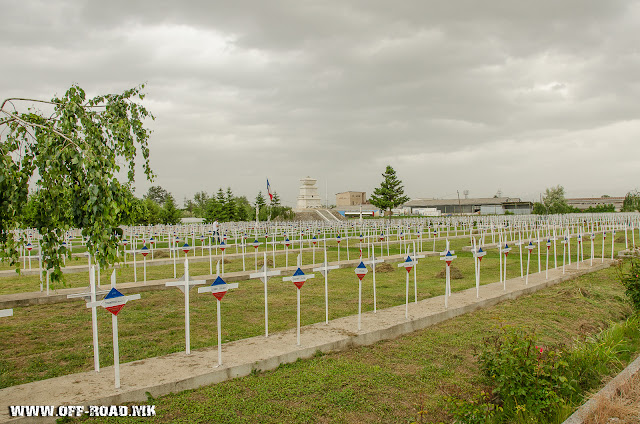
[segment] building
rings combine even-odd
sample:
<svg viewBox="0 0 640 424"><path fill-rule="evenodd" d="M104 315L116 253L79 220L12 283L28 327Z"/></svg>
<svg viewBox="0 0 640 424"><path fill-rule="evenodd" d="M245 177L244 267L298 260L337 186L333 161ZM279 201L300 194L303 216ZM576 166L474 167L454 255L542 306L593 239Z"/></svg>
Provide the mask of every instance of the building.
<svg viewBox="0 0 640 424"><path fill-rule="evenodd" d="M300 210L318 208L322 208L322 204L321 199L318 193L318 189L316 186L317 179L307 177L300 180L301 184L302 184L299 189L299 195L297 201L297 205L296 210Z"/></svg>
<svg viewBox="0 0 640 424"><path fill-rule="evenodd" d="M598 198L576 198L566 199L567 204L578 209L583 210L587 209L591 207L601 206L613 204L617 212L621 211L625 197L600 197Z"/></svg>
<svg viewBox="0 0 640 424"><path fill-rule="evenodd" d="M343 206L347 206L362 205L366 204L366 192L348 191L349 192L336 193L336 206L338 207Z"/></svg>
<svg viewBox="0 0 640 424"><path fill-rule="evenodd" d="M494 214L501 215L507 212L515 214L530 214L534 203L526 201L522 201L518 198L498 197L493 198L476 198L454 199L415 199L403 204L404 208L409 208L411 214L419 214L425 209L431 210L434 208L444 215L455 214L476 214L487 215Z"/></svg>
<svg viewBox="0 0 640 424"><path fill-rule="evenodd" d="M337 206L334 210L344 216L348 218L359 218L361 212L363 217L377 217L381 216L381 210L377 207L370 204L363 205L355 205Z"/></svg>

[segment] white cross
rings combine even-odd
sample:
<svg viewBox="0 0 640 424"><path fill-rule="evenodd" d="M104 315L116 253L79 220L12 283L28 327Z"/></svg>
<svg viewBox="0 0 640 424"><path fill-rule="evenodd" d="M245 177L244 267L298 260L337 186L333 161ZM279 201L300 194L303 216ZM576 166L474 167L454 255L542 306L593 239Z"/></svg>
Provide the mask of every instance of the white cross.
<svg viewBox="0 0 640 424"><path fill-rule="evenodd" d="M112 314L112 325L113 339L114 359L115 389L120 388L119 344L118 339L118 324L117 317L119 310L114 312L110 311ZM108 308L123 305L132 300L137 300L141 298L140 294L131 295L125 296L124 295L87 303L86 307L94 309L98 306L102 306L104 308ZM116 279L115 270L113 270L111 277L111 286L112 290L115 290Z"/></svg>
<svg viewBox="0 0 640 424"><path fill-rule="evenodd" d="M376 264L385 262L383 259L377 259L375 256L375 246L371 245L371 254L370 259L363 263L366 265L371 265L372 269L373 281L373 286L374 308L374 313L377 313L377 309L376 286Z"/></svg>
<svg viewBox="0 0 640 424"><path fill-rule="evenodd" d="M90 266L90 283L87 292L67 295L67 298L76 298L83 297L87 303L92 302L97 302L97 296L107 295L108 291L96 290L96 279L95 266ZM100 369L99 360L98 335L96 307L101 305L92 306L92 331L93 337L94 359L94 370L98 373Z"/></svg>
<svg viewBox="0 0 640 424"><path fill-rule="evenodd" d="M288 277L283 277L283 281L291 281L296 284L297 292L297 345L300 346L300 296L301 286L295 283L303 283L308 279L316 277L314 274L304 274L299 267L293 275Z"/></svg>
<svg viewBox="0 0 640 424"><path fill-rule="evenodd" d="M258 272L250 274L249 278L254 279L259 278L264 284L265 306L265 337L268 337L268 297L267 282L270 276L277 276L281 275L280 270L275 270L269 271L267 266L267 262L266 251L264 254L264 264L262 268Z"/></svg>
<svg viewBox="0 0 640 424"><path fill-rule="evenodd" d="M4 310L0 310L0 317L6 317L13 316L13 309L2 309Z"/></svg>
<svg viewBox="0 0 640 424"><path fill-rule="evenodd" d="M414 263L414 303L417 303L417 269L418 259L426 258L425 257L425 255L417 254L416 251L416 244L414 240L413 245L413 250L414 254L409 256L410 257Z"/></svg>
<svg viewBox="0 0 640 424"><path fill-rule="evenodd" d="M186 354L189 355L190 353L190 327L189 304L189 291L192 286L206 283L206 280L189 280L189 265L188 260L185 256L185 261L184 270L185 268L184 280L179 281L167 282L165 285L169 287L176 287L181 290L184 294L185 302L185 332L186 350Z"/></svg>
<svg viewBox="0 0 640 424"><path fill-rule="evenodd" d="M217 293L225 293L230 289L235 289L239 287L238 283L228 284L218 276L212 285L206 287L202 287L198 288L198 293L210 293L214 295ZM222 366L222 351L221 347L222 343L221 334L221 297L216 296L217 300L217 333L218 339L218 366ZM221 282L217 281L219 277ZM219 269L219 263L217 267ZM216 272L219 273L219 270Z"/></svg>
<svg viewBox="0 0 640 424"><path fill-rule="evenodd" d="M328 306L328 275L329 271L334 269L338 269L340 267L337 265L329 266L327 260L327 255L326 246L325 244L324 255L324 263L319 267L313 269L313 271L320 272L324 276L325 286L325 320L327 325L329 321ZM375 299L375 293L374 296Z"/></svg>

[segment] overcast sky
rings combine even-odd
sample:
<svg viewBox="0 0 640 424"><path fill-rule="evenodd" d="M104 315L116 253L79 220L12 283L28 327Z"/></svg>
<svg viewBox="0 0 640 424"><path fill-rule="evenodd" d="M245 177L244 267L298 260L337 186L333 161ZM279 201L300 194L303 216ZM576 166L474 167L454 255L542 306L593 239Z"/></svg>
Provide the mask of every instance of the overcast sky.
<svg viewBox="0 0 640 424"><path fill-rule="evenodd" d="M373 192L387 164L393 165L409 197L456 198L456 191L470 190L470 197L491 197L500 189L504 195L534 201L547 186L563 185L568 196L622 195L640 185L640 7L639 1L594 0L498 1L390 1L386 0L284 1L58 1L0 0L0 98L17 96L49 99L76 82L91 95L121 91L145 82L145 105L157 118L149 122L151 161L157 183L173 193L179 203L201 189L210 192L230 186L235 194L254 199L259 190L266 191L266 177L287 205L295 205L300 177L316 177L323 199L326 185L331 203L335 203L334 193L351 190ZM138 173L137 194L143 195L150 185Z"/></svg>

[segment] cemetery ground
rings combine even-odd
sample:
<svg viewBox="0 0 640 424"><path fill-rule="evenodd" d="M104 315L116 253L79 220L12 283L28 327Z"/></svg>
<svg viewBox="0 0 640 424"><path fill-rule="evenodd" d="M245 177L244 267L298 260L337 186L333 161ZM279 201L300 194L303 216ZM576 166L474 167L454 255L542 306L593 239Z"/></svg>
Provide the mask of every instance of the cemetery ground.
<svg viewBox="0 0 640 424"><path fill-rule="evenodd" d="M455 377L450 384L470 389L478 380L456 382L459 367L469 379L473 364L470 346L496 322L490 317L497 316L507 322L528 321L529 327L541 329L541 336L549 342L564 342L607 326L610 320L619 320L629 313L614 272L610 268L514 302L494 308L497 315L486 316L486 311L454 319L460 329L444 324L397 340L338 354L322 355L309 361L283 366L279 370L234 381L156 400L168 404L157 419L169 422L183 413L177 405L186 396L203 397L201 405L194 404L195 418L187 421L211 422L207 404L219 400L234 416L220 416L218 420L231 422L258 417L258 422L361 421L402 422L415 415L414 407L422 401L427 409L439 410L443 396L421 400L420 388L441 387L440 378ZM0 388L92 369L90 314L81 301L67 303L19 308L12 319L0 322L4 337L0 342ZM184 302L182 293L174 289L144 293L141 300L128 305L120 325L120 355L122 363L184 350ZM230 291L223 302L223 338L224 342L256 336L263 332L264 307L261 281L240 281L240 288ZM352 268L333 270L329 275L330 319L357 313L357 281ZM295 287L274 276L269 284L270 332L284 331L295 326ZM192 349L215 345L215 302L208 296L191 294L191 333ZM378 309L404 304L404 270L393 264L389 272L377 272ZM324 285L322 276L317 272L315 279L309 280L302 290L302 325L324 321ZM418 269L418 299L443 295L443 263L436 257L419 260ZM462 252L461 246L468 245L468 237L450 241L459 258L453 265L464 277L451 283L454 292L475 286L471 253ZM103 315L99 319L101 366L113 364L109 321ZM496 250L490 250L482 262L481 285L498 281L498 258ZM11 281L32 290L39 285L38 277L15 276L0 280L0 292L11 291ZM147 279L172 277L173 265L147 267ZM373 310L370 272L363 282L363 311ZM517 246L509 255L508 279L521 275ZM68 286L87 286L88 274L67 274ZM209 273L209 263L190 263L192 278ZM235 400L215 393L248 393L245 406L234 405ZM419 358L408 351L418 347L412 340L426 337L422 351L426 356ZM132 281L133 269L123 268L118 276L118 282ZM242 269L241 260L235 259L224 267L227 272ZM538 272L537 254L531 254L531 273ZM253 270L253 253L248 253L246 261L246 270ZM445 356L437 358L424 350L427 346ZM260 405L263 398L276 397L272 405ZM594 262L599 263L600 248L596 241ZM102 271L102 284L107 285L110 272ZM289 253L289 266L294 265L296 249ZM616 250L624 249L624 239L617 238ZM588 259L590 243L584 242L584 258ZM322 249L316 249L316 264L322 261ZM558 243L558 265L562 264L562 248ZM518 311L518 301L533 309ZM306 252L303 263L310 264L312 253ZM541 267L544 273L546 257L543 246ZM358 249L351 247L351 259L357 258ZM286 381L300 372L299 382ZM337 250L333 247L330 261L337 259ZM444 241L437 243L436 251L444 250ZM277 266L284 266L284 258L277 257ZM489 327L467 321L472 317ZM371 391L366 382L380 386ZM346 250L341 248L341 259L346 260ZM572 259L575 263L575 243L573 239ZM412 275L409 300L413 301ZM292 405L298 405L295 411L284 411ZM432 244L425 241L425 250L431 250ZM385 351L389 353L388 364L384 364ZM392 245L390 254L401 253ZM329 369L317 369L329 362ZM334 404L335 414L326 408ZM451 338L445 335L447 329L452 330ZM550 291L557 292L554 296L544 295ZM177 276L182 274L180 261ZM360 362L359 355L369 359ZM214 397L204 401L210 392Z"/></svg>
<svg viewBox="0 0 640 424"><path fill-rule="evenodd" d="M612 267L573 279L536 293L455 318L399 338L341 352L325 354L318 353L314 358L280 366L275 371L257 372L249 376L157 398L150 398L148 403L156 405L156 416L152 418L100 418L99 422L220 422L283 423L332 422L356 423L367 422L451 422L444 407L446 396L468 397L486 387L486 380L481 376L474 356L482 345L482 338L495 332L498 326L506 324L535 331L542 345L571 344L576 340L595 334L628 317L631 311L617 277L616 270ZM640 335L636 329L635 333L626 334L621 343L620 363L611 368L612 375L631 359L640 346Z"/></svg>
<svg viewBox="0 0 640 424"><path fill-rule="evenodd" d="M12 319L0 321L0 328L5 336L0 341L0 388L92 369L92 347L90 310L85 309L81 299L69 302L16 308ZM125 319L120 323L120 359L122 363L177 352L184 350L184 296L179 290L171 289L143 292L142 299L127 306ZM223 342L248 338L264 333L264 298L262 281L255 279L239 281L240 287L229 292L222 303L223 329ZM269 332L283 331L296 326L295 287L278 276L269 279ZM330 319L357 314L358 284L352 267L332 270L329 274L329 309ZM217 345L215 330L215 303L210 296L199 295L194 292L190 295L191 349ZM393 263L376 266L377 309L405 304L405 270ZM439 257L428 257L417 262L418 300L444 294L444 265ZM323 276L316 272L316 276L304 285L301 295L302 302L301 325L323 322L325 315ZM469 239L457 239L450 242L458 257L453 263L453 279L458 273L461 278L452 280L452 292L461 291L475 286L472 254L461 249ZM103 318L99 320L100 360L102 367L113 363L110 321ZM498 281L499 260L497 250L489 250L481 264L481 285ZM39 284L38 276L15 276L0 279L0 294L13 291L13 286L36 288ZM362 312L373 311L372 271L363 281ZM173 277L173 265L147 267L148 279ZM508 279L520 275L519 253L514 249L508 259ZM66 274L69 287L84 287L88 286L88 273ZM190 263L190 278L209 273L209 263ZM132 268L123 268L117 278L119 282L133 281ZM538 272L537 254L531 254L530 273ZM240 260L234 260L225 266L235 270L242 270ZM110 272L101 272L102 282L105 287L109 285ZM414 302L413 274L410 278L410 302ZM547 258L543 252L540 265L544 273ZM312 252L304 255L304 263L311 263ZM178 278L182 275L183 261L178 261ZM436 250L443 250L446 245L444 241L436 245ZM290 253L289 266L295 264L295 255ZM316 251L316 262L320 262L322 251ZM328 260L337 260L337 254L335 250ZM359 251L353 250L350 257L356 259ZM526 273L526 253L522 253ZM615 246L623 250L624 243ZM400 253L398 247L390 253ZM562 265L561 253L557 264ZM342 258L347 258L343 248ZM550 256L549 265L554 266ZM139 282L142 273L138 270Z"/></svg>

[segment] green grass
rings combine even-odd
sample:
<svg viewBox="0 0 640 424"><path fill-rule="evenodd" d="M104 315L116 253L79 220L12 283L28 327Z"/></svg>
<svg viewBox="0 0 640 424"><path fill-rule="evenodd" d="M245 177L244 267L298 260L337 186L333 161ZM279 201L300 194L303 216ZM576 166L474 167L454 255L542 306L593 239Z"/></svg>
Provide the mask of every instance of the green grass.
<svg viewBox="0 0 640 424"><path fill-rule="evenodd" d="M450 422L443 408L445 395L469 397L485 384L478 371L474 356L484 337L494 331L500 322L536 331L541 341L546 344L572 343L604 329L628 316L631 311L623 296L623 290L616 277L615 268L595 272L522 298L449 320L433 327L398 338L343 352L317 355L311 359L280 366L278 369L166 396L153 400L158 415L151 419L117 418L110 422L149 422L289 423L326 422L355 423L404 423L414 421L421 410L423 422ZM638 337L629 342L629 350L638 350Z"/></svg>

